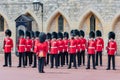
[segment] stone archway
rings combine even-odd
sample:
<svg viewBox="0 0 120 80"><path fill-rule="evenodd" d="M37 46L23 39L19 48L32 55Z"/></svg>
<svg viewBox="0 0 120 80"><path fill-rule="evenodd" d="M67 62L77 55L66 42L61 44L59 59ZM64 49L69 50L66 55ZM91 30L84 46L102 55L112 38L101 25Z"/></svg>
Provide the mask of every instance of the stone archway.
<svg viewBox="0 0 120 80"><path fill-rule="evenodd" d="M117 55L120 55L120 15L116 17L112 20L114 20L112 24L112 30L115 32L116 36L117 48Z"/></svg>
<svg viewBox="0 0 120 80"><path fill-rule="evenodd" d="M88 37L88 35L90 31L90 20L91 16L94 16L95 18L95 30L101 30L103 32L101 33L105 33L103 31L103 23L102 25L103 21L100 17L99 19L100 15L98 15L98 13L92 10L88 10L88 11L83 14L85 15L82 15L81 19L80 17L79 29L81 29L85 31L86 37L87 39Z"/></svg>
<svg viewBox="0 0 120 80"><path fill-rule="evenodd" d="M47 30L47 32L51 32L55 31L58 32L58 18L61 14L63 16L64 20L64 31L70 32L70 28L71 22L69 18L70 17L68 17L63 13L65 12L63 12L58 9L59 10L57 10L54 12L53 13L47 21L47 26L46 24Z"/></svg>

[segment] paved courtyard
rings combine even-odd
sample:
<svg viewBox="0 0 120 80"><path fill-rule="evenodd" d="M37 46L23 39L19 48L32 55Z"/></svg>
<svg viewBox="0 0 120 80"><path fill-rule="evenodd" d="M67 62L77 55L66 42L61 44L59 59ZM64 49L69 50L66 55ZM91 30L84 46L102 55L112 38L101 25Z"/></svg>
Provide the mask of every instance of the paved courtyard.
<svg viewBox="0 0 120 80"><path fill-rule="evenodd" d="M103 56L103 67L97 67L97 70L93 70L91 67L91 70L85 70L86 66L82 66L77 69L67 69L67 66L61 67L57 68L59 69L53 68L55 69L50 69L50 66L46 66L45 68L45 72L47 72L43 74L39 73L38 72L37 68L34 69L30 67L22 68L17 68L18 62L18 57L16 57L13 53L12 57L13 65L11 68L7 67L2 67L2 66L4 62L3 58L3 54L0 54L0 80L120 80L120 56L117 56L116 59L116 69L117 69L116 71L112 70L109 71L105 70L107 65L106 62L107 64L107 56Z"/></svg>

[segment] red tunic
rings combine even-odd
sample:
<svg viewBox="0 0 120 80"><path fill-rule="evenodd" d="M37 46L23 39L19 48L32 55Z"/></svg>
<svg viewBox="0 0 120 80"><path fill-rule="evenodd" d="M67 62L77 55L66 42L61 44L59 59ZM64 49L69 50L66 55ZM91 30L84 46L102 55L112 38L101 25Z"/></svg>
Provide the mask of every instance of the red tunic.
<svg viewBox="0 0 120 80"><path fill-rule="evenodd" d="M68 53L68 49L69 39L65 39L63 40L64 42L64 51L67 51Z"/></svg>
<svg viewBox="0 0 120 80"><path fill-rule="evenodd" d="M48 47L48 52L50 52L51 42L51 40L46 40Z"/></svg>
<svg viewBox="0 0 120 80"><path fill-rule="evenodd" d="M34 53L37 53L37 44L39 43L39 39L37 38L35 39L34 48Z"/></svg>
<svg viewBox="0 0 120 80"><path fill-rule="evenodd" d="M64 41L62 40L58 40L58 50L59 52L63 52L64 48Z"/></svg>
<svg viewBox="0 0 120 80"><path fill-rule="evenodd" d="M91 39L89 41L88 39L88 43L87 50L88 48L87 52L88 50L88 54L95 54L96 44L95 40Z"/></svg>
<svg viewBox="0 0 120 80"><path fill-rule="evenodd" d="M4 42L3 48L5 53L10 53L13 47L13 40L10 38L6 38L5 37Z"/></svg>
<svg viewBox="0 0 120 80"><path fill-rule="evenodd" d="M58 54L58 44L57 40L51 40L51 54Z"/></svg>
<svg viewBox="0 0 120 80"><path fill-rule="evenodd" d="M32 48L32 40L30 39L26 39L26 51L29 51L30 52Z"/></svg>
<svg viewBox="0 0 120 80"><path fill-rule="evenodd" d="M81 50L85 50L86 48L86 39L84 38L80 38L81 40Z"/></svg>
<svg viewBox="0 0 120 80"><path fill-rule="evenodd" d="M116 41L111 41L111 39L108 43L107 47L106 47L108 55L114 55L117 50L117 46Z"/></svg>
<svg viewBox="0 0 120 80"><path fill-rule="evenodd" d="M104 47L104 42L102 38L96 38L96 51L102 51Z"/></svg>
<svg viewBox="0 0 120 80"><path fill-rule="evenodd" d="M37 55L39 57L46 57L46 55L48 51L48 46L46 42L42 42L44 43L38 43L36 47Z"/></svg>
<svg viewBox="0 0 120 80"><path fill-rule="evenodd" d="M76 54L77 47L77 43L75 39L70 39L70 40L69 53L72 54Z"/></svg>
<svg viewBox="0 0 120 80"><path fill-rule="evenodd" d="M22 53L25 52L26 42L27 41L23 38L19 38L18 45L18 52L21 52L19 53L23 52Z"/></svg>
<svg viewBox="0 0 120 80"><path fill-rule="evenodd" d="M77 45L77 51L81 51L81 41L78 37L78 39L76 39Z"/></svg>

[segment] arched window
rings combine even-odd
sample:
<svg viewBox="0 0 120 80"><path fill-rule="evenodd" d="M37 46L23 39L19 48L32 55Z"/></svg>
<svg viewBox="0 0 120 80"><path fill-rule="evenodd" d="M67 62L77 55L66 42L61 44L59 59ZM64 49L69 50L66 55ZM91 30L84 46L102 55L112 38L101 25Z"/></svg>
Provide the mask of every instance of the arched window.
<svg viewBox="0 0 120 80"><path fill-rule="evenodd" d="M4 19L1 15L0 18L0 31L4 31Z"/></svg>
<svg viewBox="0 0 120 80"><path fill-rule="evenodd" d="M96 23L95 24L96 20L95 22L95 16L93 14L90 18L90 31L95 31L95 27Z"/></svg>
<svg viewBox="0 0 120 80"><path fill-rule="evenodd" d="M63 32L64 20L63 16L61 14L58 19L58 32Z"/></svg>

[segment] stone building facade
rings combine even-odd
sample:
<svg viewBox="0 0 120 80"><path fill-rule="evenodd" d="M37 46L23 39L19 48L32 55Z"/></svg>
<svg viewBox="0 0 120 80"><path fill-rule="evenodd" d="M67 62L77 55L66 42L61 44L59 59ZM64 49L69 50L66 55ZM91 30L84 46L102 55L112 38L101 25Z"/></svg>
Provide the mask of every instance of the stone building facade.
<svg viewBox="0 0 120 80"><path fill-rule="evenodd" d="M42 2L44 7L43 10L43 31L46 32L59 31L59 29L58 25L60 16L62 16L63 22L63 31L68 31L69 33L71 29L82 29L84 30L86 34L86 38L88 38L88 34L91 28L91 26L90 28L92 16L94 17L95 29L96 30L101 30L103 34L103 37L105 41L105 45L107 44L108 38L108 32L110 31L114 31L116 34L116 38L118 45L118 54L120 54L120 14L120 0L37 0ZM0 0L0 17L1 15L4 19L4 28L1 32L0 30L0 42L1 40L0 49L1 52L2 48L2 44L4 36L4 30L8 28L12 30L13 34L12 35L13 40L14 38L14 42L16 42L16 24L15 20L21 15L23 14L31 16L33 18L32 25L32 30L35 31L37 30L42 31L42 25L41 9L38 11L34 11L32 2L34 1L32 0ZM104 54L106 54L105 52ZM14 49L15 51L15 48Z"/></svg>

